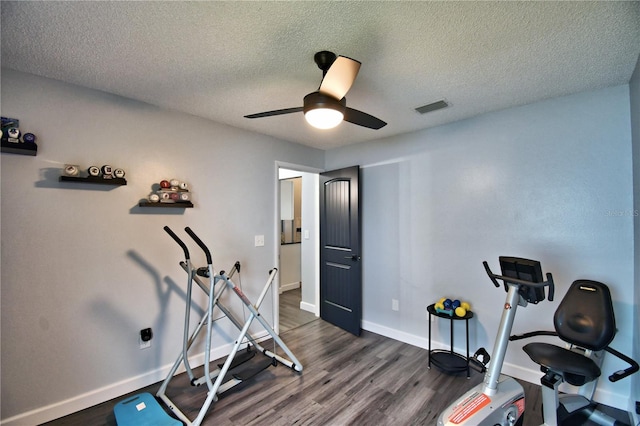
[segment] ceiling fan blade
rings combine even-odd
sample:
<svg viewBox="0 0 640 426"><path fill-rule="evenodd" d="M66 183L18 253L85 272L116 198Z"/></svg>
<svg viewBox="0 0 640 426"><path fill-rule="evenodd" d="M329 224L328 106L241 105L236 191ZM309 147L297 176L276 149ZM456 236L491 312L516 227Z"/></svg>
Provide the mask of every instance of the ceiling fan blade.
<svg viewBox="0 0 640 426"><path fill-rule="evenodd" d="M377 130L387 125L387 123L373 116L358 110L351 108L347 107L344 114L344 120L354 124L372 129Z"/></svg>
<svg viewBox="0 0 640 426"><path fill-rule="evenodd" d="M326 73L322 81L318 91L324 94L329 95L340 101L346 94L351 87L357 75L361 65L359 61L343 56L338 56Z"/></svg>
<svg viewBox="0 0 640 426"><path fill-rule="evenodd" d="M248 119L267 117L280 115L299 112L303 112L303 107L295 107L293 108L289 108L270 111L253 114L247 115L243 117L250 118Z"/></svg>

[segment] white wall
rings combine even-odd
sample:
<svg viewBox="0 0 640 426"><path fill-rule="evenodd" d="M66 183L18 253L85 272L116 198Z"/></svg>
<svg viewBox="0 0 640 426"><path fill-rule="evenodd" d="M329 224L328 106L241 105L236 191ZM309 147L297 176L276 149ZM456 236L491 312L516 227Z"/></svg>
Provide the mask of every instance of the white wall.
<svg viewBox="0 0 640 426"><path fill-rule="evenodd" d="M302 231L300 249L300 279L302 283L300 308L313 313L319 316L320 308L318 303L319 297L319 175L320 169L315 170L311 168L290 164L285 166L291 167L297 170L286 169L284 165L279 170L279 179L286 179L296 177L301 177L301 222ZM286 267L281 253L280 267ZM284 281L281 276L281 288Z"/></svg>
<svg viewBox="0 0 640 426"><path fill-rule="evenodd" d="M301 279L301 244L298 243L294 244L284 244L280 246L280 268L279 270L280 282L279 286L280 292L296 289L300 287Z"/></svg>
<svg viewBox="0 0 640 426"><path fill-rule="evenodd" d="M481 267L484 259L498 271L497 256L510 255L541 260L545 272L552 272L557 284L557 300L519 310L513 332L517 333L538 329L552 329L552 315L569 285L576 279L587 278L605 282L612 290L619 331L612 346L626 353L631 353L634 331L633 278L633 216L623 213L633 209L629 89L627 85L553 99L493 113L420 132L327 151L325 167L330 170L359 163L362 169L363 277L363 328L427 347L426 306L444 296L469 300L476 317L471 326L471 352L481 346L492 349L505 295L503 290L494 288ZM510 344L504 372L538 383L541 372L521 349L521 342ZM627 407L631 380L610 383L603 378L597 397L611 405ZM448 322L434 323L436 345L448 344ZM608 372L623 368L624 364L609 356L603 368ZM460 351L465 346L461 327L457 327L456 346ZM399 300L400 311L391 311L391 299Z"/></svg>
<svg viewBox="0 0 640 426"><path fill-rule="evenodd" d="M166 224L188 240L183 228L189 225L212 249L215 269L228 269L236 259L242 261L242 282L245 292L255 301L273 264L278 242L274 242L276 161L298 164L317 169L323 168L323 152L110 95L2 69L2 115L20 119L21 129L37 134L39 151L36 157L7 154L1 155L2 179L2 276L1 322L2 420L14 418L13 424L36 424L163 379L165 368L175 360L181 343L186 276L177 263L183 258L180 248L161 230ZM140 209L137 205L160 179L176 177L191 184L195 208L183 210ZM128 185L114 188L60 183L58 177L65 162L84 166L109 164L126 169ZM213 341L216 348L224 347L237 333L222 320ZM138 348L138 331L152 326L155 336L149 349ZM204 264L204 255L190 242L194 264ZM271 321L273 308L270 297L263 303L265 317ZM265 247L253 247L255 234L265 235ZM197 306L192 313L198 321L203 308ZM240 304L230 304L241 312Z"/></svg>
<svg viewBox="0 0 640 426"><path fill-rule="evenodd" d="M319 298L319 177L317 173L302 172L302 227L301 258L302 262L301 267L302 291L300 308L307 311L315 313L318 317L320 313Z"/></svg>
<svg viewBox="0 0 640 426"><path fill-rule="evenodd" d="M633 212L634 218L634 299L634 308L633 324L637 324L633 338L633 350L632 357L636 360L640 360L640 321L640 313L639 311L640 303L640 198L640 56L630 83L631 119L631 125L633 145L633 150L634 168L633 166L634 208ZM632 376L632 395L636 395L634 401L640 401L640 374L636 374ZM635 412L635 407L628 407L629 411Z"/></svg>

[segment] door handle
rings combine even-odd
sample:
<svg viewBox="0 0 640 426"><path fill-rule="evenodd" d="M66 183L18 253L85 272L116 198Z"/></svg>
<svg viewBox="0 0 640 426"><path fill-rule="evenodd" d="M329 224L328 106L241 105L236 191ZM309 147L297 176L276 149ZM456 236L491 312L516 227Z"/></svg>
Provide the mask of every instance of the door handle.
<svg viewBox="0 0 640 426"><path fill-rule="evenodd" d="M357 255L354 255L350 256L346 256L343 258L347 259L350 259L354 261L358 261L361 260L361 257Z"/></svg>

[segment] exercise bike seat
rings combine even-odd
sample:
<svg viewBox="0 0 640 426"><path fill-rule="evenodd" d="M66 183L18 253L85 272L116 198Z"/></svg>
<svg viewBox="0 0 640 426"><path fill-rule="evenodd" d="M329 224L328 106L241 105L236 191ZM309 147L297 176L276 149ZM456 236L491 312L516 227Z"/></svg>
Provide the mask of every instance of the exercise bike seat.
<svg viewBox="0 0 640 426"><path fill-rule="evenodd" d="M599 377L601 373L600 369L593 360L580 354L552 344L542 343L532 343L524 346L523 349L535 363L539 364L545 373L550 370L561 374L564 380L568 383L575 386L581 386Z"/></svg>
<svg viewBox="0 0 640 426"><path fill-rule="evenodd" d="M554 314L554 326L558 337L570 345L589 350L596 351L604 350L615 337L616 329L614 314L610 291L606 285L596 281L586 280L577 280L570 287ZM536 342L525 345L523 349L533 361L541 366L541 370L546 373L550 371L560 375L567 383L577 386L581 386L598 378L601 373L599 366L590 358L580 353L548 343Z"/></svg>

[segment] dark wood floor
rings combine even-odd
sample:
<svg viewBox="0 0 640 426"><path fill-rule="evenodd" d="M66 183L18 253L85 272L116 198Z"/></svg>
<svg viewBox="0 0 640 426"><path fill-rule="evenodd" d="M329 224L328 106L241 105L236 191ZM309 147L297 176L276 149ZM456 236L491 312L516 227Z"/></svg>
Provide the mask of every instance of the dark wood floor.
<svg viewBox="0 0 640 426"><path fill-rule="evenodd" d="M427 369L428 355L426 350L406 344L369 332L363 332L362 337L356 337L319 319L281 334L282 338L303 364L303 373L297 373L283 366L271 367L244 384L229 391L213 404L203 424L212 426L229 425L291 425L295 424L316 425L434 425L439 414L452 400L482 380L482 375L474 372L471 378L444 374L435 368ZM190 386L185 374L173 379L167 394L190 418L194 418L206 396L206 388ZM128 396L116 399L48 423L53 426L70 425L116 425L113 410L114 405ZM527 417L524 426L541 424L539 396L539 386L523 383L528 396L526 403ZM131 394L145 391L155 394L161 384L155 384Z"/></svg>
<svg viewBox="0 0 640 426"><path fill-rule="evenodd" d="M279 320L280 328L280 333L284 332L305 324L316 319L315 314L300 309L301 295L301 288L290 290L280 294L280 301L279 305L280 311L280 316Z"/></svg>
<svg viewBox="0 0 640 426"><path fill-rule="evenodd" d="M281 332L281 337L304 366L303 373L297 373L283 366L269 368L243 384L229 391L212 405L203 424L212 426L235 425L395 425L435 425L439 413L460 395L482 381L483 375L473 371L470 380L465 375L455 376L442 373L437 368L427 369L429 351L366 331L360 337L356 337L320 319L305 317L304 325L297 325L292 318L289 331ZM158 383L113 400L48 423L52 426L74 425L116 425L113 410L116 403L140 392L156 393L160 387ZM206 396L206 387L192 387L183 373L173 379L166 395L191 419L195 418ZM542 423L540 386L520 381L525 390L526 398L524 426L536 426ZM295 292L288 295L292 301L297 297ZM264 343L265 348L271 348L270 343ZM195 374L203 374L200 367Z"/></svg>

